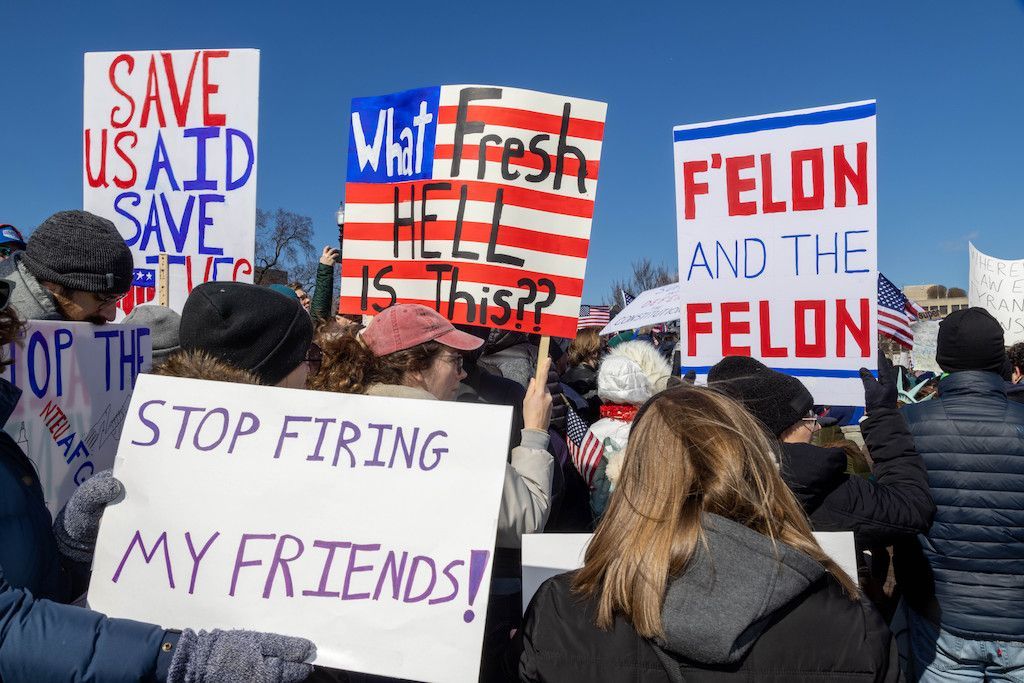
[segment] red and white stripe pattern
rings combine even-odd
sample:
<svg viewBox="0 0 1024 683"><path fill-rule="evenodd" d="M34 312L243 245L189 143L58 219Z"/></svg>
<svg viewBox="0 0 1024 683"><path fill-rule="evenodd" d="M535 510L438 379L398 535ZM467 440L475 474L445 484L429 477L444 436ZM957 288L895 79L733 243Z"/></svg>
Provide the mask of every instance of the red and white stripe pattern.
<svg viewBox="0 0 1024 683"><path fill-rule="evenodd" d="M341 273L341 310L374 312L372 305L387 306L391 299L371 289L366 301L361 300L364 267L372 273L390 265L392 269L383 281L396 291L398 301L435 307L455 323L480 323L481 301L488 300L488 316L496 315L495 299L499 289L509 291L503 298L513 310L507 321L486 320L485 325L573 338L583 286L604 126L606 104L512 88L501 88L501 99L475 100L467 106L466 119L484 123L482 132L465 134L459 168L454 174L455 132L460 93L465 86L441 86L431 179L388 183L349 182L346 186L346 215L344 251ZM585 156L586 174L581 193L578 180L579 162L573 154L563 154L564 166L558 189L554 185L556 161L565 105L571 109L565 144L577 148ZM495 215L495 203L498 192L503 194L495 252L523 260L522 266L486 261ZM416 219L416 238L409 227L400 228L399 255L394 254L395 187L399 187L399 215ZM436 267L458 267L458 291L472 295L475 309L470 309L466 297L456 298L449 313L451 272L438 274ZM503 174L504 141L514 138L524 142L523 156L510 155ZM538 312L536 304L545 301L547 290L532 284L545 277L555 286L555 298ZM421 198L424 184L452 180L452 189L430 189L425 211ZM452 248L461 206L462 224L458 250L478 256L455 255ZM525 178L547 167L550 171L545 180L532 183ZM419 230L424 212L429 216L422 243ZM424 259L421 252L441 252L439 257ZM521 319L515 312L520 301L525 300ZM531 150L531 140L546 135Z"/></svg>
<svg viewBox="0 0 1024 683"><path fill-rule="evenodd" d="M602 328L610 323L611 319L609 306L602 306L582 305L580 307L579 318L577 328L582 329L588 327L597 327Z"/></svg>
<svg viewBox="0 0 1024 683"><path fill-rule="evenodd" d="M589 488L593 486L593 482L594 476L603 456L604 450L603 444L595 435L592 430L589 429L578 452L573 457L574 464Z"/></svg>
<svg viewBox="0 0 1024 683"><path fill-rule="evenodd" d="M879 272L878 279L878 302L877 309L879 333L891 338L907 349L911 349L914 344L914 336L910 323L917 320L919 315L925 312L922 308L903 294L896 286Z"/></svg>

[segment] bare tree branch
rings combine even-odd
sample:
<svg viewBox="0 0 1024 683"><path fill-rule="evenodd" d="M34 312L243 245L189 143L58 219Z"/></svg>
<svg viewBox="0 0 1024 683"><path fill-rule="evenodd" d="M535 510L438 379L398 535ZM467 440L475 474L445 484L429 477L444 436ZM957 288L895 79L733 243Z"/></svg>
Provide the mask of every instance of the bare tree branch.
<svg viewBox="0 0 1024 683"><path fill-rule="evenodd" d="M256 218L256 233L255 256L257 276L255 280L256 284L264 284L268 279L268 271L272 269L287 271L290 280L296 281L308 288L312 286L315 276L318 254L313 244L313 230L311 218L289 212L281 208L272 213L258 208Z"/></svg>
<svg viewBox="0 0 1024 683"><path fill-rule="evenodd" d="M644 291L669 284L678 280L678 274L670 272L664 265L655 265L648 257L631 263L632 273L627 279L618 279L613 281L609 295L605 302L609 304L622 306L621 290L623 290L635 296Z"/></svg>

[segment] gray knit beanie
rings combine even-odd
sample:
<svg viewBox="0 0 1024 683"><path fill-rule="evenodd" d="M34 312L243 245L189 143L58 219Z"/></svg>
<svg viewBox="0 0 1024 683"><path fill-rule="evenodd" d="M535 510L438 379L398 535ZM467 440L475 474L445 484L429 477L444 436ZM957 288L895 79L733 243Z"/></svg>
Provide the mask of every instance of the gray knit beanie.
<svg viewBox="0 0 1024 683"><path fill-rule="evenodd" d="M58 212L46 219L29 237L22 261L27 269L38 279L57 284L72 290L102 293L126 293L131 287L133 271L133 258L130 250L112 222L86 211L73 210Z"/></svg>
<svg viewBox="0 0 1024 683"><path fill-rule="evenodd" d="M130 314L126 316L122 322L126 324L134 324L149 328L152 342L152 355L154 367L162 362L173 353L179 350L179 330L181 318L179 314L168 307L154 304L147 304L134 307Z"/></svg>

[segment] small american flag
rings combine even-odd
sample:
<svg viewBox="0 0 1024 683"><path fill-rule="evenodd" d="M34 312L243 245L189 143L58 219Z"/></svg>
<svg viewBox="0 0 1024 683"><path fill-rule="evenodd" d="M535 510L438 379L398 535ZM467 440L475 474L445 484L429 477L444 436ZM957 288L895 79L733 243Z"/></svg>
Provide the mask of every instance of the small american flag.
<svg viewBox="0 0 1024 683"><path fill-rule="evenodd" d="M574 464L589 487L592 487L594 475L603 455L604 446L570 405L567 416L567 446Z"/></svg>
<svg viewBox="0 0 1024 683"><path fill-rule="evenodd" d="M878 278L878 331L882 334L893 339L902 346L908 349L913 348L914 338L910 323L917 320L924 311L919 305L909 299L880 272Z"/></svg>
<svg viewBox="0 0 1024 683"><path fill-rule="evenodd" d="M572 406L568 406L566 436L567 446L571 456L575 462L578 456L585 436L588 430L588 426L574 409Z"/></svg>
<svg viewBox="0 0 1024 683"><path fill-rule="evenodd" d="M625 290L621 290L622 297L623 301L623 307L627 306L634 301L636 297L631 294Z"/></svg>
<svg viewBox="0 0 1024 683"><path fill-rule="evenodd" d="M577 328L578 330L588 327L604 327L610 323L610 306L601 306L581 305L580 310Z"/></svg>

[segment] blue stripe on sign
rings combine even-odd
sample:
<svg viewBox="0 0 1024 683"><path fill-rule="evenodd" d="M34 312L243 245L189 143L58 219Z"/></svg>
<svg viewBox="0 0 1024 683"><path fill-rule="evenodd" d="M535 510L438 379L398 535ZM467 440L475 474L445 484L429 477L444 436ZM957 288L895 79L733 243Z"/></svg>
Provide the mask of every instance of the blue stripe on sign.
<svg viewBox="0 0 1024 683"><path fill-rule="evenodd" d="M770 368L773 370L793 376L804 377L845 378L860 378L859 370L819 369L797 368ZM713 366L700 366L698 367L680 367L680 374L684 375L691 370L695 371L699 375L706 375ZM877 376L875 371L871 373Z"/></svg>
<svg viewBox="0 0 1024 683"><path fill-rule="evenodd" d="M711 138L807 125L817 125L834 122L855 120L874 116L876 112L875 102L845 108L791 115L766 117L704 127L674 130L673 138L676 142Z"/></svg>

